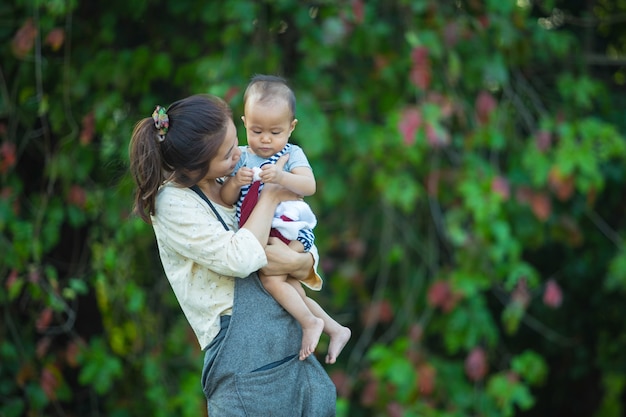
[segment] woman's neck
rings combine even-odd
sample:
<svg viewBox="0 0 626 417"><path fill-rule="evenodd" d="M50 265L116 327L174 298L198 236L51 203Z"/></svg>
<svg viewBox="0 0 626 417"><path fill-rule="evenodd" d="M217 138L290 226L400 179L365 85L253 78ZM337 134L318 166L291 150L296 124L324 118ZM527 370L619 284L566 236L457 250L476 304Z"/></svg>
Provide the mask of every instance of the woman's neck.
<svg viewBox="0 0 626 417"><path fill-rule="evenodd" d="M221 184L218 183L216 179L204 179L197 184L207 197L211 200L219 204L224 204L221 198L220 193Z"/></svg>

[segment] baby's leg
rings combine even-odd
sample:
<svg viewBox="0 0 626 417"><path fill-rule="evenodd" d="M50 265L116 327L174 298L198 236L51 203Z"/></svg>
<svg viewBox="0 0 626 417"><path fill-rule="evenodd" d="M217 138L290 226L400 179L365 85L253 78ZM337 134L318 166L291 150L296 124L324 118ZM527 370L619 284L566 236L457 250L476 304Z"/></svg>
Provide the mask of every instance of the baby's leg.
<svg viewBox="0 0 626 417"><path fill-rule="evenodd" d="M286 311L287 311L300 323L303 332L301 348L298 359L303 360L313 353L319 341L319 339L324 328L324 322L319 318L313 315L307 306L301 294L296 290L294 286L289 284L287 279L287 275L275 276L269 276L259 273L261 281L266 289Z"/></svg>
<svg viewBox="0 0 626 417"><path fill-rule="evenodd" d="M334 364L337 358L351 337L351 329L341 325L326 313L320 305L315 301L307 296L300 282L290 277L287 281L292 285L304 300L309 309L314 315L322 320L324 324L323 331L330 336L330 341L328 351L324 361L328 364Z"/></svg>

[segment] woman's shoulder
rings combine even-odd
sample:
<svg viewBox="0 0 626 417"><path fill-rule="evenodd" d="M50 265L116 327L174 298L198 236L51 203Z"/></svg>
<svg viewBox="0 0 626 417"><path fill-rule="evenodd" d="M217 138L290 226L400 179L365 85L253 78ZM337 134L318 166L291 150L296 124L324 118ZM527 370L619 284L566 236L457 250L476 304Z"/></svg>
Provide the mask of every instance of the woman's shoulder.
<svg viewBox="0 0 626 417"><path fill-rule="evenodd" d="M158 206L185 206L190 205L194 206L198 203L203 203L199 196L194 191L187 187L182 186L173 182L162 184L158 192L156 202Z"/></svg>
<svg viewBox="0 0 626 417"><path fill-rule="evenodd" d="M193 194L192 190L186 187L181 186L174 182L170 181L164 183L159 189L158 193L158 197L167 198L178 196L185 196L189 194L189 193Z"/></svg>
<svg viewBox="0 0 626 417"><path fill-rule="evenodd" d="M197 193L190 188L184 187L174 183L166 183L161 187L157 196L157 211L164 212L164 210L181 215L182 212L189 211L196 213L211 213L211 217L213 214L209 206ZM235 210L234 206L225 207L214 201L212 201L214 207L224 216L234 216Z"/></svg>

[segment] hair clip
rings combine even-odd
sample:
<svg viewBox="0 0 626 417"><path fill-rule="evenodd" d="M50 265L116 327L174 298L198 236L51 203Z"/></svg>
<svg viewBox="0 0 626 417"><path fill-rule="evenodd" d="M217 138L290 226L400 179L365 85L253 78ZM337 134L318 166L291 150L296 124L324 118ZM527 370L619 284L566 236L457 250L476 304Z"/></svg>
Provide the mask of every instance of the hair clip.
<svg viewBox="0 0 626 417"><path fill-rule="evenodd" d="M165 108L159 105L157 105L152 115L154 122L155 127L158 131L158 136L159 142L163 142L165 140L165 136L168 131L169 127L169 119Z"/></svg>

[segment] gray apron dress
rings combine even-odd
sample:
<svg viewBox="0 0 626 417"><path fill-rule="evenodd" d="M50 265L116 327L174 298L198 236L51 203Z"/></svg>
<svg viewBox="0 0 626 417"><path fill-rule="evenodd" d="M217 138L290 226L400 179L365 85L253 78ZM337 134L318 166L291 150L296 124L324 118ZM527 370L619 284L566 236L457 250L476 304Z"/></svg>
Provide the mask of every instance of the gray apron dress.
<svg viewBox="0 0 626 417"><path fill-rule="evenodd" d="M317 417L336 416L336 389L325 370L313 355L303 361L299 360L297 354L300 348L302 332L298 323L263 288L256 273L246 278L236 280L233 313L227 328L218 337L222 340L209 346L206 352L202 380L203 390L207 400L209 417L247 416L252 417ZM226 316L221 323L229 322Z"/></svg>
<svg viewBox="0 0 626 417"><path fill-rule="evenodd" d="M221 317L222 329L211 345L207 348L202 376L202 387L206 397L209 417L330 417L336 415L336 388L323 367L313 354L303 361L297 359L301 344L302 331L298 322L285 310L274 299L263 287L257 274L253 273L246 278L236 278L232 316Z"/></svg>

